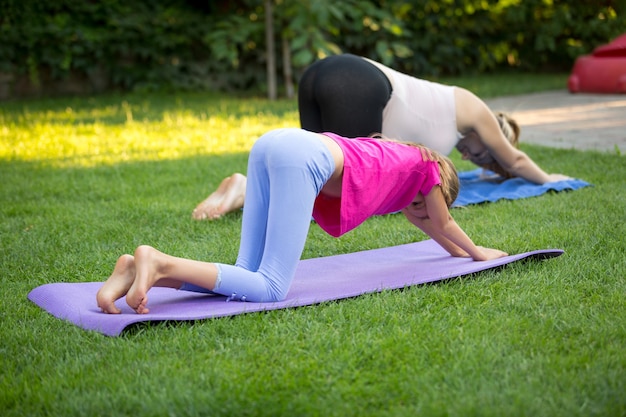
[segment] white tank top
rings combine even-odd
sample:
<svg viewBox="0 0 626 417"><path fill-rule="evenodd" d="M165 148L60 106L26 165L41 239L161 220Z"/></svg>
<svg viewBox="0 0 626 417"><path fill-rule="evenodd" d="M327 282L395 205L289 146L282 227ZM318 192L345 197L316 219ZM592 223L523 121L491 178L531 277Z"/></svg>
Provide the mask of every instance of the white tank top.
<svg viewBox="0 0 626 417"><path fill-rule="evenodd" d="M389 138L422 144L445 155L449 155L461 136L457 131L456 116L456 110L453 86L448 86L416 78L399 72L367 58L363 58L381 70L388 77L393 89L392 94L384 109L383 114L382 134Z"/></svg>

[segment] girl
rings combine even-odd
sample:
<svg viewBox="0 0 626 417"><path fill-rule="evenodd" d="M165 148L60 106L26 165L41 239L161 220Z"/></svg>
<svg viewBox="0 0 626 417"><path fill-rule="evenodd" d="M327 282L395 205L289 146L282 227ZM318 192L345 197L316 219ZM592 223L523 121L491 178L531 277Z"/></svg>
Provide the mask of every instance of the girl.
<svg viewBox="0 0 626 417"><path fill-rule="evenodd" d="M520 177L539 184L566 179L564 175L546 173L523 152L517 148L520 133L520 129L516 122L503 113L493 113L481 99L465 89L431 82L404 74L368 59L348 54L329 57L316 62L305 71L299 83L298 100L301 128L315 132L334 132L347 137L365 136L380 132L387 137L422 144L445 155L450 154L455 147L465 159L470 160L477 165L495 172L504 177ZM239 173L225 179L217 190L197 206L192 215L197 220L217 218L226 213L241 208L245 192L245 177Z"/></svg>
<svg viewBox="0 0 626 417"><path fill-rule="evenodd" d="M126 303L138 313L147 313L148 291L154 286L165 286L185 290L218 293L236 300L258 302L280 301L286 297L306 240L312 215L322 229L333 236L339 236L355 228L371 216L402 211L409 221L421 229L454 256L470 257L478 261L507 256L503 251L476 246L451 217L448 210L458 192L458 178L453 165L448 159L423 147L381 139L367 138L348 139L331 133L319 134L299 129L279 129L263 135L252 147L248 163L247 190L238 258L235 265L198 261L170 256L148 246L139 246L133 255L124 255L119 258L112 274L96 295L98 306L106 313L120 313L114 302L126 294Z"/></svg>

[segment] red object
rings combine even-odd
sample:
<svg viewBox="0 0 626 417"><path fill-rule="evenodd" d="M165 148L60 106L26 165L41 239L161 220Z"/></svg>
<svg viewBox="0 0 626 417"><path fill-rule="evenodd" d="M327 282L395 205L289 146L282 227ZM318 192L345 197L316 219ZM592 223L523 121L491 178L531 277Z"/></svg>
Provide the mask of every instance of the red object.
<svg viewBox="0 0 626 417"><path fill-rule="evenodd" d="M584 55L577 58L570 76L568 80L568 88L571 93L583 92L604 93L626 93L626 34L623 34L608 44L597 47L591 55Z"/></svg>

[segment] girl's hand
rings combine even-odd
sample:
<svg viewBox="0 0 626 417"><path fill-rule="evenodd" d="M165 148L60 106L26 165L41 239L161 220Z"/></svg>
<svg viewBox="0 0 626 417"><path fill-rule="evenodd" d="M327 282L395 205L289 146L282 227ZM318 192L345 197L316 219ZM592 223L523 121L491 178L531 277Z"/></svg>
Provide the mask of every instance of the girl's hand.
<svg viewBox="0 0 626 417"><path fill-rule="evenodd" d="M502 251L497 249L487 248L480 246L478 248L482 253L484 257L484 259L476 259L474 260L481 261L491 260L503 257L508 256L508 253Z"/></svg>

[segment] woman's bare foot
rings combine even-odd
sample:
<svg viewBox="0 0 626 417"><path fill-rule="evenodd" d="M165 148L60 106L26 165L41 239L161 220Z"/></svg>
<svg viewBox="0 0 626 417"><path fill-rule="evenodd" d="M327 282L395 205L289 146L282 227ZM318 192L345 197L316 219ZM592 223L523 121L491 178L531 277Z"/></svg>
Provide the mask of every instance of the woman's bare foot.
<svg viewBox="0 0 626 417"><path fill-rule="evenodd" d="M114 270L112 274L103 285L98 292L96 297L98 305L104 313L113 314L118 314L122 312L114 304L116 300L127 294L133 283L135 274L135 266L133 256L125 254L121 256L117 261Z"/></svg>
<svg viewBox="0 0 626 417"><path fill-rule="evenodd" d="M243 207L247 180L245 176L239 173L236 173L224 179L219 186L217 190L212 193L193 210L192 217L197 220L212 220L217 219L225 214Z"/></svg>

